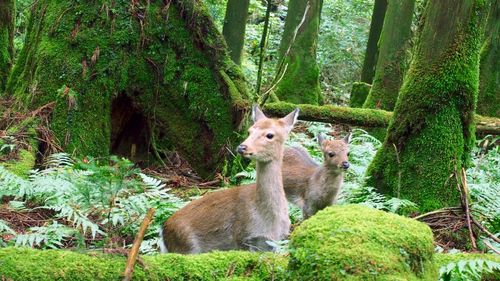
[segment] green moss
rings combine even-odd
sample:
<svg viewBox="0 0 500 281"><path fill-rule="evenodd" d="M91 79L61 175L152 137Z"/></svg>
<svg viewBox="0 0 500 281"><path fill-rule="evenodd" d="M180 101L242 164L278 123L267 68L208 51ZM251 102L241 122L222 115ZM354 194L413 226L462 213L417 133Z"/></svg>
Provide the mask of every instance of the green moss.
<svg viewBox="0 0 500 281"><path fill-rule="evenodd" d="M58 102L52 115L51 128L66 151L82 155L106 155L110 153L112 101L118 96L127 96L134 104L127 110L137 112L146 117L149 132L155 128L157 144L172 143L182 156L205 178L221 167L227 152L224 147L238 142L238 136L234 133L247 105L244 101L248 98L242 73L227 55L225 43L215 27L203 3L196 1L173 1L167 5L161 1L148 4L121 2L99 2L82 4L74 1L53 1L43 0L35 3L28 27L27 41L9 82L8 92L16 97L21 103L33 108L52 101Z"/></svg>
<svg viewBox="0 0 500 281"><path fill-rule="evenodd" d="M19 176L27 177L30 170L34 168L36 159L35 154L35 150L31 148L29 149L23 149L18 152L18 159L14 160L10 160L1 164L0 165L4 166L6 169Z"/></svg>
<svg viewBox="0 0 500 281"><path fill-rule="evenodd" d="M289 272L291 280L436 280L437 272L432 260L434 249L431 230L428 226L414 220L357 205L348 205L344 206L333 206L319 212L310 219L303 222L292 234L290 242L290 251Z"/></svg>
<svg viewBox="0 0 500 281"><path fill-rule="evenodd" d="M15 0L7 0L0 2L0 96L2 95L4 90L5 90L8 77L14 58L14 50L13 43L14 33L15 11Z"/></svg>
<svg viewBox="0 0 500 281"><path fill-rule="evenodd" d="M352 86L352 87L349 106L352 107L362 107L364 102L366 99L371 88L371 85L363 82L354 82Z"/></svg>
<svg viewBox="0 0 500 281"><path fill-rule="evenodd" d="M463 7L457 8L455 18L461 18L469 24L462 26L455 25L447 13L441 2L429 2L426 12L434 21L427 20L420 37L418 46L398 99L383 147L377 153L367 172L369 178L367 184L376 187L383 192L392 196L408 199L418 204L422 211L457 205L460 199L455 178L449 176L468 164L471 150L474 144L474 127L473 123L474 105L477 97L478 77L478 56L484 12L484 7L476 6L471 2L460 2ZM435 36L436 32L447 35L436 42Z"/></svg>
<svg viewBox="0 0 500 281"><path fill-rule="evenodd" d="M133 280L265 280L280 280L286 267L287 262L284 257L270 253L230 252L216 252L212 253L192 256L188 255L170 254L142 257L145 266L136 265L133 276ZM0 277L7 280L120 280L124 271L126 258L96 253L86 254L60 250L36 250L24 248L2 248L0 252Z"/></svg>

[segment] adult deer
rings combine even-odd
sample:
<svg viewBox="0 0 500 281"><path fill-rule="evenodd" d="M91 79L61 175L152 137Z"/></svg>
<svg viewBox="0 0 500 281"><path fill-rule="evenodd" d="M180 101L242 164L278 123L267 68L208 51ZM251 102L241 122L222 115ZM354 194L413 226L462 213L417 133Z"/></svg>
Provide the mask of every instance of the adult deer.
<svg viewBox="0 0 500 281"><path fill-rule="evenodd" d="M257 106L253 106L252 111L253 126L249 128L249 135L245 141L238 146L237 150L241 155L256 161L256 183L232 188L211 193L199 199L193 201L178 211L165 222L162 230L163 242L162 253L167 251L182 253L200 253L218 250L244 249L254 251L274 250L266 241L271 240L281 240L288 235L290 226L287 202L283 187L281 169L284 147L284 143L297 120L299 110L297 109L281 119L268 119Z"/></svg>

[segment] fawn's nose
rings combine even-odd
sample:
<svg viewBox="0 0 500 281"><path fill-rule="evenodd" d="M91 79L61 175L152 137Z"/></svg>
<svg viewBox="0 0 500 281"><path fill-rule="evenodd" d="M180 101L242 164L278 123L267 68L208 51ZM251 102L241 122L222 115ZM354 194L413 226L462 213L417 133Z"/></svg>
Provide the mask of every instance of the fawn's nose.
<svg viewBox="0 0 500 281"><path fill-rule="evenodd" d="M241 154L245 153L247 149L247 145L240 144L237 148L237 152Z"/></svg>
<svg viewBox="0 0 500 281"><path fill-rule="evenodd" d="M350 165L348 161L343 161L342 164L342 168L344 169L348 169Z"/></svg>

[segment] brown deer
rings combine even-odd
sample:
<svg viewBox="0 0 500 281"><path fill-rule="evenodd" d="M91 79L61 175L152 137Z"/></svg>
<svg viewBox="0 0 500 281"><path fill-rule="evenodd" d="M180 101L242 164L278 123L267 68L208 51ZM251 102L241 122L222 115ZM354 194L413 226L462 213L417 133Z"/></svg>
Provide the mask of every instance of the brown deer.
<svg viewBox="0 0 500 281"><path fill-rule="evenodd" d="M338 195L343 183L344 172L349 168L348 156L349 148L350 134L341 140L327 140L320 134L318 137L318 141L324 156L323 164L319 165L313 160L305 149L301 147L294 147L286 148L284 154L282 170L285 193L288 200L297 205L302 209L303 218L306 219L330 205L336 203Z"/></svg>
<svg viewBox="0 0 500 281"><path fill-rule="evenodd" d="M271 119L266 117L258 107L254 105L252 112L253 126L249 128L249 135L245 141L238 146L237 150L241 155L256 161L256 183L214 192L193 201L178 211L166 221L160 234L164 243L161 248L162 252L193 253L200 253L218 250L244 249L253 251L268 250L274 250L266 241L271 240L282 240L288 235L290 226L287 201L283 188L281 169L284 147L284 143L297 119L299 110L297 109L281 119Z"/></svg>

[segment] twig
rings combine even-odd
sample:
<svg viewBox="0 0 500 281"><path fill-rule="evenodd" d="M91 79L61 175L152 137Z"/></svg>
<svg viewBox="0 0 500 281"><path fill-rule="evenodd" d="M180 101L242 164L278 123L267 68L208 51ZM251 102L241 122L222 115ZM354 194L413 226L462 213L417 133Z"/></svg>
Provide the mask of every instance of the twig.
<svg viewBox="0 0 500 281"><path fill-rule="evenodd" d="M147 229L152 219L155 212L155 208L150 208L147 213L142 223L136 236L132 247L130 252L129 252L125 270L124 275L123 281L131 281L132 277L134 266L138 256L138 252L143 239Z"/></svg>
<svg viewBox="0 0 500 281"><path fill-rule="evenodd" d="M215 180L214 180L198 184L198 186L204 187L208 187L206 186L210 187L217 188L212 186L212 185L220 183L220 181L221 180L217 179Z"/></svg>
<svg viewBox="0 0 500 281"><path fill-rule="evenodd" d="M262 79L263 64L265 53L265 49L267 45L267 41L269 25L269 21L272 4L272 0L267 0L267 7L265 17L264 26L260 44L259 63L258 68L257 79L256 88L256 92L257 96L259 96Z"/></svg>
<svg viewBox="0 0 500 281"><path fill-rule="evenodd" d="M478 222L472 217L472 222L482 231L486 234L493 240L498 243L500 243L500 239L493 234L489 231L481 224Z"/></svg>
<svg viewBox="0 0 500 281"><path fill-rule="evenodd" d="M456 172L455 176L457 180L457 184L460 192L462 204L462 208L464 208L465 215L466 219L473 250L477 250L477 246L472 227L471 222L471 216L468 201L468 191L466 179L466 175L464 167L462 167L461 172L461 181L459 182L458 176Z"/></svg>
<svg viewBox="0 0 500 281"><path fill-rule="evenodd" d="M484 239L482 240L485 245L495 253L499 255L500 255L500 251L498 250L492 245L491 244L488 240Z"/></svg>
<svg viewBox="0 0 500 281"><path fill-rule="evenodd" d="M461 209L458 207L447 207L449 208L444 208L433 211L426 213L423 214L415 217L412 219L419 220L425 217L432 215L441 213L445 213L449 211L457 211Z"/></svg>

